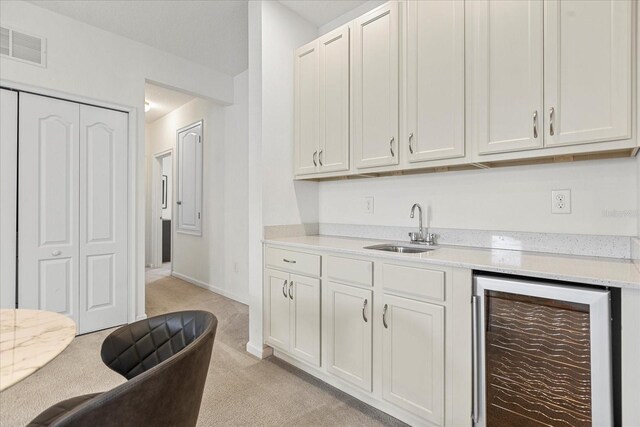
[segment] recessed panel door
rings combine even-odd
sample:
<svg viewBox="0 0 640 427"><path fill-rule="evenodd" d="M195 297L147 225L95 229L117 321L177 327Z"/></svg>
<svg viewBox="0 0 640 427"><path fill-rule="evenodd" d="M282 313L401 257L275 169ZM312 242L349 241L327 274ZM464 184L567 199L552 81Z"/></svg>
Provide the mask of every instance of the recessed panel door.
<svg viewBox="0 0 640 427"><path fill-rule="evenodd" d="M318 366L320 365L320 280L291 274L290 278L291 282L289 286L291 333L290 352L295 356L301 359Z"/></svg>
<svg viewBox="0 0 640 427"><path fill-rule="evenodd" d="M106 328L127 322L128 281L127 272L127 177L128 117L126 113L82 105L80 109L80 255L79 263L80 273L80 316L79 329L80 333Z"/></svg>
<svg viewBox="0 0 640 427"><path fill-rule="evenodd" d="M177 170L178 174L177 209L177 232L201 236L202 232L202 172L203 160L202 131L203 123L201 121L179 130L177 136L178 166Z"/></svg>
<svg viewBox="0 0 640 427"><path fill-rule="evenodd" d="M295 174L300 175L313 173L317 171L319 164L318 152L319 148L319 132L318 109L319 105L318 98L319 94L318 63L318 51L317 42L315 41L298 49L295 54L295 116L294 120L295 154Z"/></svg>
<svg viewBox="0 0 640 427"><path fill-rule="evenodd" d="M265 296L268 300L266 317L267 321L265 334L267 344L278 348L285 351L289 351L290 321L289 294L289 274L273 270L266 269L264 278L265 282Z"/></svg>
<svg viewBox="0 0 640 427"><path fill-rule="evenodd" d="M19 152L19 192L18 197L19 227L18 308L41 309L65 314L78 322L79 267L79 140L79 104L24 93L20 95Z"/></svg>

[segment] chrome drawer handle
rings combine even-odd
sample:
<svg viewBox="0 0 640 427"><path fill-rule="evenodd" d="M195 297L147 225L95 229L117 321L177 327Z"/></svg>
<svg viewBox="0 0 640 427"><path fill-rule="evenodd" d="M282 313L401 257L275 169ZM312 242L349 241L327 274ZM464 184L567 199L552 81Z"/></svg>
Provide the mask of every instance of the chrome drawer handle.
<svg viewBox="0 0 640 427"><path fill-rule="evenodd" d="M412 155L414 152L412 144L413 137L414 135L415 134L411 133L409 135L409 150Z"/></svg>
<svg viewBox="0 0 640 427"><path fill-rule="evenodd" d="M316 159L317 153L317 151L314 151L313 156L313 160L314 166L318 167L316 166L318 166Z"/></svg>
<svg viewBox="0 0 640 427"><path fill-rule="evenodd" d="M554 136L555 131L554 128L555 111L553 107L551 107L549 111L550 123L549 128L550 136Z"/></svg>
<svg viewBox="0 0 640 427"><path fill-rule="evenodd" d="M369 300L365 299L363 304L362 311L362 316L365 323L369 321L368 320L366 316L366 312L365 311Z"/></svg>
<svg viewBox="0 0 640 427"><path fill-rule="evenodd" d="M538 112L536 109L533 114L533 133L534 139L538 138Z"/></svg>
<svg viewBox="0 0 640 427"><path fill-rule="evenodd" d="M388 308L388 306L386 303L383 308L383 317L382 315L383 322L383 326L386 328L388 328L388 325L386 321L386 316Z"/></svg>
<svg viewBox="0 0 640 427"><path fill-rule="evenodd" d="M293 296L292 289L294 283L295 282L291 281L289 287L289 297L292 301L293 300Z"/></svg>
<svg viewBox="0 0 640 427"><path fill-rule="evenodd" d="M288 281L289 280L285 280L283 284L283 286L282 291L285 298L287 298L286 288Z"/></svg>
<svg viewBox="0 0 640 427"><path fill-rule="evenodd" d="M320 167L321 166L323 166L322 156L323 152L323 150L320 150L318 154L318 159Z"/></svg>
<svg viewBox="0 0 640 427"><path fill-rule="evenodd" d="M395 154L393 148L394 139L396 138L392 137L391 137L390 141L389 145L390 143L390 152L392 157L395 157Z"/></svg>
<svg viewBox="0 0 640 427"><path fill-rule="evenodd" d="M283 257L283 261L287 263L295 264L296 262L295 260L291 260L284 258Z"/></svg>

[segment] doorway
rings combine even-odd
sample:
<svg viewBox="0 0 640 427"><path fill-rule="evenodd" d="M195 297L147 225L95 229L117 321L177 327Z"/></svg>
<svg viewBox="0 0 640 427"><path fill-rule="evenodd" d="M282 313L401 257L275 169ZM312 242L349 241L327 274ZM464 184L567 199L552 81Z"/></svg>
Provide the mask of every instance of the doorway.
<svg viewBox="0 0 640 427"><path fill-rule="evenodd" d="M161 268L171 274L173 270L172 266L173 256L173 184L174 180L173 165L173 148L155 154L153 164L153 195L152 199L153 213L153 265L157 268Z"/></svg>

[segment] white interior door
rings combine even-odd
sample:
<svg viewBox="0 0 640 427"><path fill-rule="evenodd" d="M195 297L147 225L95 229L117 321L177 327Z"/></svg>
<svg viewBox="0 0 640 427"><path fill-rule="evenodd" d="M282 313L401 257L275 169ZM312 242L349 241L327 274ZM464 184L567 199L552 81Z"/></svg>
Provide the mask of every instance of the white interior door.
<svg viewBox="0 0 640 427"><path fill-rule="evenodd" d="M545 145L554 146L631 138L631 126L633 11L631 1L625 0L562 1L548 0L545 4L545 46L544 50L545 72Z"/></svg>
<svg viewBox="0 0 640 427"><path fill-rule="evenodd" d="M398 114L399 76L398 67L399 59L398 2L391 1L357 19L355 23L353 57L353 93L354 157L357 169L398 164Z"/></svg>
<svg viewBox="0 0 640 427"><path fill-rule="evenodd" d="M476 101L473 108L476 119L476 136L479 154L485 154L539 148L543 146L542 118L543 112L543 2L539 0L507 0L501 1L481 0L468 3L478 15L472 20L479 26L473 38L473 54L469 63L474 77Z"/></svg>
<svg viewBox="0 0 640 427"><path fill-rule="evenodd" d="M19 222L18 249L18 304L19 308L40 309L62 313L78 322L79 292L79 126L80 108L78 104L35 95L22 93L20 97L19 144L19 187L18 200Z"/></svg>
<svg viewBox="0 0 640 427"><path fill-rule="evenodd" d="M17 207L16 205L17 189L18 109L18 97L17 92L0 89L0 308L15 308L16 296L16 220Z"/></svg>
<svg viewBox="0 0 640 427"><path fill-rule="evenodd" d="M177 136L178 158L178 177L177 181L178 187L177 202L177 223L176 228L177 232L201 236L202 232L202 157L203 153L202 140L202 120L178 131Z"/></svg>
<svg viewBox="0 0 640 427"><path fill-rule="evenodd" d="M91 106L81 105L80 110L80 243L79 332L82 333L106 328L127 322L128 283L127 238L127 184L128 114Z"/></svg>
<svg viewBox="0 0 640 427"><path fill-rule="evenodd" d="M464 18L465 5L462 0L451 1L408 1L407 6L407 133L407 149L409 162L460 157L465 155L465 134L464 111L465 107Z"/></svg>

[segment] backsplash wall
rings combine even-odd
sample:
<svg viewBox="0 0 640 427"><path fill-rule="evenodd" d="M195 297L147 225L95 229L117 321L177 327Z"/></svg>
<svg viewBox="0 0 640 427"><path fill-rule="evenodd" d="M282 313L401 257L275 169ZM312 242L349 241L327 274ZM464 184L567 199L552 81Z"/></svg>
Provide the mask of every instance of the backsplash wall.
<svg viewBox="0 0 640 427"><path fill-rule="evenodd" d="M397 226L417 226L417 219L408 218L412 203L420 203L425 211L425 226L441 228L626 236L638 236L638 167L635 157L581 162L507 167L485 170L474 170L321 182L319 186L319 223ZM572 210L570 214L551 214L551 190L571 189ZM374 197L374 213L365 213L365 197Z"/></svg>

